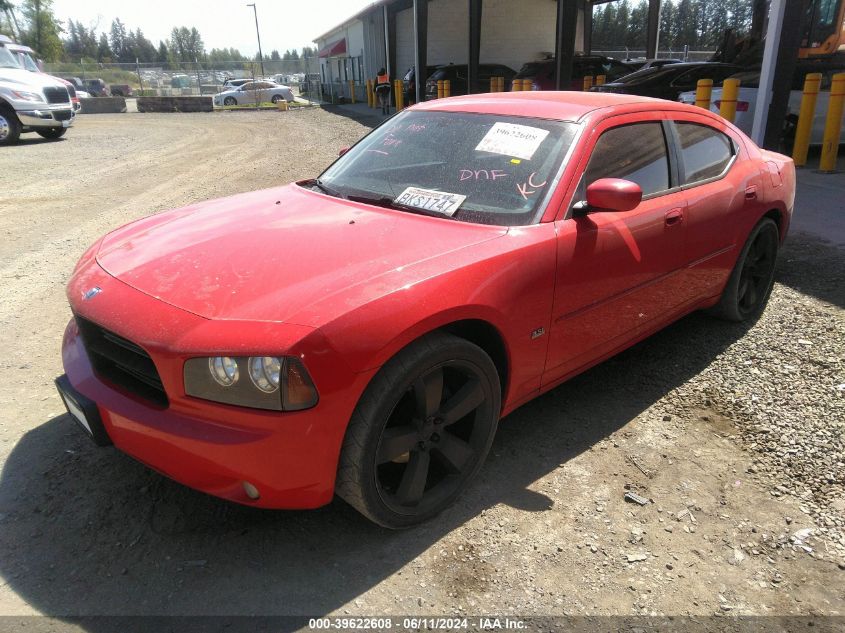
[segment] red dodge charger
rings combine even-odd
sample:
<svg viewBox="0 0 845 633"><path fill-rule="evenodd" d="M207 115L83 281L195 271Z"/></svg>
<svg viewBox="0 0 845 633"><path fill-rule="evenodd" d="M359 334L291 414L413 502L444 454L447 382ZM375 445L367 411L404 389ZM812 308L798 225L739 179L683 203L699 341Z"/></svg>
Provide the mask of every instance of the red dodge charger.
<svg viewBox="0 0 845 633"><path fill-rule="evenodd" d="M791 159L759 148L734 126L703 109L660 100L601 93L527 92L477 95L422 103L388 120L347 151L318 178L195 205L139 220L101 238L81 257L67 288L73 315L62 341L65 374L56 381L69 412L99 445L112 445L178 482L236 502L267 508L312 508L328 503L336 493L376 523L393 528L409 526L434 516L454 501L483 463L502 415L693 311L705 309L734 322L755 319L765 307L772 285L776 255L789 227L794 198L795 170Z"/></svg>

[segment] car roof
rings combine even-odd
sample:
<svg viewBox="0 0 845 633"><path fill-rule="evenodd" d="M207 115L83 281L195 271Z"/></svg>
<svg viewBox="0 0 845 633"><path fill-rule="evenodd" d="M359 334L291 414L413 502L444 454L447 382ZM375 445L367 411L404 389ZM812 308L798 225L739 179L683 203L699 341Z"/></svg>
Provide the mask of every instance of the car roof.
<svg viewBox="0 0 845 633"><path fill-rule="evenodd" d="M593 111L605 108L613 108L653 110L656 108L668 110L689 110L692 106L664 100L632 95L596 92L564 91L526 91L520 92L487 93L427 101L413 106L412 110L466 112L496 114L504 116L525 116L556 120L576 121ZM626 106L641 106L638 108L626 108Z"/></svg>

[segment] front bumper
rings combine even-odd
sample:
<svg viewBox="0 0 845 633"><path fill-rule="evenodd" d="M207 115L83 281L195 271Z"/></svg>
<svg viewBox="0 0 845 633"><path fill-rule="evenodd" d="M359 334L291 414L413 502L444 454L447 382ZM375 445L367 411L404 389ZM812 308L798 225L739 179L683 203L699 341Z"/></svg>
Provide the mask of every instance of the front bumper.
<svg viewBox="0 0 845 633"><path fill-rule="evenodd" d="M22 125L29 128L60 127L71 127L75 118L75 113L72 104L64 104L59 107L46 107L29 110L18 110L16 113Z"/></svg>
<svg viewBox="0 0 845 633"><path fill-rule="evenodd" d="M268 508L315 508L332 500L338 458L345 430L357 400L374 372L352 373L325 345L304 359L320 393L320 402L312 409L296 412L275 412L220 404L186 396L181 385L184 359L204 354L181 349L196 331L209 327L226 329L226 324L207 320L158 301L116 280L93 264L82 275L76 274L69 285L69 294L74 297L78 287L89 287L93 280L102 290L101 297L72 306L79 314L142 346L154 360L168 394L169 406L161 408L95 374L74 319L65 330L62 348L63 365L72 390L96 404L97 413L110 440L117 448L166 476L195 489L239 503ZM228 345L253 345L242 323L227 328L234 334ZM261 495L257 500L247 496L243 482L251 483ZM223 351L217 347L207 349L207 355ZM153 344L152 338L167 339ZM266 332L256 338L268 339Z"/></svg>

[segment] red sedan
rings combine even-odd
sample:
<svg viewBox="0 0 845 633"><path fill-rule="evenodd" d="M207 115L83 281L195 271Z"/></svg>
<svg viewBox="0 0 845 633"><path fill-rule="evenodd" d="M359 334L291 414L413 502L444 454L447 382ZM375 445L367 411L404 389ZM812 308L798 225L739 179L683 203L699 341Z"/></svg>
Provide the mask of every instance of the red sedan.
<svg viewBox="0 0 845 633"><path fill-rule="evenodd" d="M178 482L236 502L267 508L312 508L328 503L335 493L380 525L403 528L431 517L451 504L484 462L501 416L693 311L706 308L731 321L754 320L763 310L770 294L777 251L788 230L793 207L795 175L791 159L759 148L735 127L707 111L677 103L614 94L527 92L469 96L419 104L388 120L346 152L317 179L197 204L137 221L103 237L80 259L67 288L73 315L63 338L64 375L56 381L71 414L99 444L111 444Z"/></svg>

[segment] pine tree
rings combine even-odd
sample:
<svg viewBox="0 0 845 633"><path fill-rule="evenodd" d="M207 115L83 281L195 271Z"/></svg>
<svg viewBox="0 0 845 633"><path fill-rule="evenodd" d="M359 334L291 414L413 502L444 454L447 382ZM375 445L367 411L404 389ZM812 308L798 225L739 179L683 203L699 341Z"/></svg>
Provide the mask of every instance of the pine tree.
<svg viewBox="0 0 845 633"><path fill-rule="evenodd" d="M21 34L21 41L35 50L45 61L52 62L59 61L63 53L62 43L59 34L64 31L52 11L52 0L24 0L20 7L26 25Z"/></svg>

